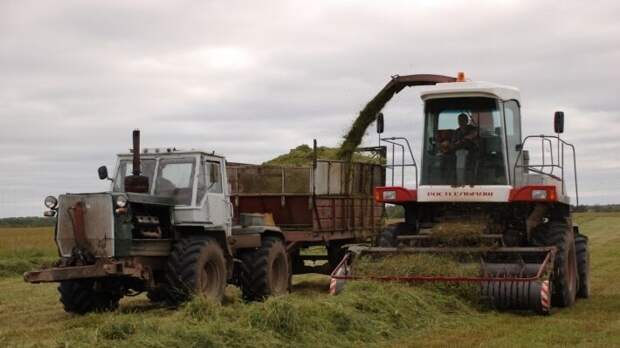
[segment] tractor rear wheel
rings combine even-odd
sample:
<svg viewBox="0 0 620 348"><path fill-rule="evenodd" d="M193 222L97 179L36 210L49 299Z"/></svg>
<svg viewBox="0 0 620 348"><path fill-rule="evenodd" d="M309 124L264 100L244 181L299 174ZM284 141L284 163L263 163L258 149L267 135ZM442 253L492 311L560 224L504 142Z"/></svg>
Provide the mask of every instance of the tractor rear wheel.
<svg viewBox="0 0 620 348"><path fill-rule="evenodd" d="M195 240L187 240L177 243L171 254L167 263L166 274L167 300L173 304L186 301L194 294L218 301L222 301L227 281L226 262L223 251L219 243L211 238Z"/></svg>
<svg viewBox="0 0 620 348"><path fill-rule="evenodd" d="M579 234L577 234L575 238L576 257L577 261L578 283L577 297L582 298L588 298L589 296L590 279L589 275L590 271L590 255L588 247L588 240L586 236Z"/></svg>
<svg viewBox="0 0 620 348"><path fill-rule="evenodd" d="M60 282L58 289L60 294L60 300L63 305L66 312L81 314L98 311L108 311L116 309L122 296L119 292L114 292L109 290L101 289L104 284L100 281L92 279L81 279L77 280L68 280Z"/></svg>
<svg viewBox="0 0 620 348"><path fill-rule="evenodd" d="M535 244L546 246L556 246L557 250L554 262L554 269L551 278L553 284L552 289L552 303L554 306L565 307L571 306L575 301L577 289L578 276L574 234L571 227L565 222L555 221L550 221L546 229L538 231L533 237Z"/></svg>
<svg viewBox="0 0 620 348"><path fill-rule="evenodd" d="M269 296L283 294L289 292L291 281L291 268L289 265L289 258L281 238L270 236L263 237L262 244L258 249L244 252L240 257L245 267L241 280L241 288L244 299L252 301L257 300L262 300Z"/></svg>

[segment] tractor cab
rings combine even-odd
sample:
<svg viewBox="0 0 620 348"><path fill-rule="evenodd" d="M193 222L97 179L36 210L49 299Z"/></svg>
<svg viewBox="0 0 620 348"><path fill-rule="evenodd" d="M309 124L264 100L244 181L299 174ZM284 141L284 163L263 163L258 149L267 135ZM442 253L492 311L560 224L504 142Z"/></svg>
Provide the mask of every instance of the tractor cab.
<svg viewBox="0 0 620 348"><path fill-rule="evenodd" d="M231 222L229 208L227 202L228 186L226 181L225 164L225 158L214 154L196 150L184 151L173 149L144 149L140 155L140 173L148 179L147 195L171 198L174 202L174 213L176 223L201 223L208 222L218 226L225 226L229 231ZM132 154L118 154L116 169L111 185L112 192L126 192L126 178L131 176L133 172Z"/></svg>

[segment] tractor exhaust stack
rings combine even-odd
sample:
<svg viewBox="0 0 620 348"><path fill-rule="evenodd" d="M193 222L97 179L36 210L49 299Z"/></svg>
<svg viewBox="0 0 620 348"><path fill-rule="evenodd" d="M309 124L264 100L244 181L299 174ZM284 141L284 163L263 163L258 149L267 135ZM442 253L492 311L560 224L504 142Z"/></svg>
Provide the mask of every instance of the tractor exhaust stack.
<svg viewBox="0 0 620 348"><path fill-rule="evenodd" d="M132 151L133 155L133 164L132 175L126 177L124 182L125 188L125 192L142 193L149 193L149 178L145 176L141 175L140 147L140 131L137 129L133 131L133 147Z"/></svg>

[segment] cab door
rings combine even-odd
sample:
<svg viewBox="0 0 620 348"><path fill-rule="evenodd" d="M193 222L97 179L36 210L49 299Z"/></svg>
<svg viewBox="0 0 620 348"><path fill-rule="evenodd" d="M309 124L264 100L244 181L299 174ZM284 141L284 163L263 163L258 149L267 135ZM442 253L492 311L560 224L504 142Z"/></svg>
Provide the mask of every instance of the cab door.
<svg viewBox="0 0 620 348"><path fill-rule="evenodd" d="M208 220L217 226L223 226L227 235L230 235L232 224L232 218L231 205L225 191L225 169L222 158L211 158L207 157L204 163L205 168L206 194L206 201Z"/></svg>

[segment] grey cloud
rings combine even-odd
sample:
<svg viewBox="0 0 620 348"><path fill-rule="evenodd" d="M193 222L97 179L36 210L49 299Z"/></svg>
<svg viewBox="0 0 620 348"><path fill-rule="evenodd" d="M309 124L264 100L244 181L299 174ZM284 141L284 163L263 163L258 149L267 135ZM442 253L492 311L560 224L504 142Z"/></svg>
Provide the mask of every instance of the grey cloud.
<svg viewBox="0 0 620 348"><path fill-rule="evenodd" d="M0 151L0 216L40 214L40 198L51 192L103 190L107 187L96 179L95 170L99 164L113 165L115 153L127 151L130 129L141 127L145 146L175 146L213 149L237 161L260 162L316 137L324 145L337 145L351 120L370 98L386 83L389 75L427 72L449 74L464 70L470 78L518 86L522 90L525 133L550 132L552 114L557 108L567 111L567 138L578 146L582 194L586 202L617 202L620 191L617 135L620 131L619 71L620 4L604 0L593 5L580 2L456 1L393 2L388 5L371 2L275 1L263 3L237 1L217 2L192 1L174 2L109 1L97 3L77 1L40 2L30 1L4 1L0 6ZM405 90L385 108L387 136L408 136L419 155L421 105L414 90ZM375 144L376 138L370 131L364 143Z"/></svg>

